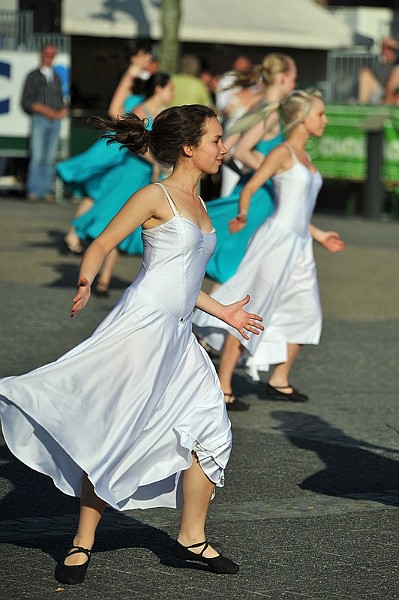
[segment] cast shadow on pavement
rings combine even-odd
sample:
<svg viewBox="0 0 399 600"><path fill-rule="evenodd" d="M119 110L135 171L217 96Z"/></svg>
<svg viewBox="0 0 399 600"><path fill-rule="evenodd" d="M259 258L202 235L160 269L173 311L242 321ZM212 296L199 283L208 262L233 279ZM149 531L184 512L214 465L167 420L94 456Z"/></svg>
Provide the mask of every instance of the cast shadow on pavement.
<svg viewBox="0 0 399 600"><path fill-rule="evenodd" d="M68 263L49 263L45 266L49 266L55 274L55 280L47 284L47 287L66 288L75 289L77 280L79 273L79 269L80 259L78 258L76 265ZM110 289L119 291L127 288L131 282L122 279L117 276L113 276L111 282Z"/></svg>
<svg viewBox="0 0 399 600"><path fill-rule="evenodd" d="M56 248L61 255L68 256L75 256L79 262L80 256L72 253L68 250L64 242L64 238L67 230L46 230L47 238L49 238L45 241L31 241L24 244L25 247L35 249L42 248L46 248L51 249Z"/></svg>
<svg viewBox="0 0 399 600"><path fill-rule="evenodd" d="M79 509L79 499L65 495L54 486L50 478L30 469L14 457L4 444L0 449L0 479L7 482L6 486L2 485L1 493L5 495L0 501L0 544L10 544L25 548L34 548L46 553L56 561L62 557L70 545L76 528ZM171 553L172 538L163 530L141 522L121 512L108 508L105 512L96 536L95 553L108 552L118 550L144 548L149 550L157 556L161 564L176 568L184 568L208 571L208 566L200 563L186 563L175 558ZM49 564L50 573L55 565Z"/></svg>
<svg viewBox="0 0 399 600"><path fill-rule="evenodd" d="M284 433L293 446L313 452L325 463L325 468L318 472L307 477L300 483L298 487L320 494L331 496L338 496L359 500L375 500L379 503L395 506L399 506L399 460L392 459L382 455L384 453L399 455L399 443L397 448L388 448L376 445L347 435L341 430L332 426L326 421L317 416L299 412L273 411L270 416L281 423L274 428Z"/></svg>

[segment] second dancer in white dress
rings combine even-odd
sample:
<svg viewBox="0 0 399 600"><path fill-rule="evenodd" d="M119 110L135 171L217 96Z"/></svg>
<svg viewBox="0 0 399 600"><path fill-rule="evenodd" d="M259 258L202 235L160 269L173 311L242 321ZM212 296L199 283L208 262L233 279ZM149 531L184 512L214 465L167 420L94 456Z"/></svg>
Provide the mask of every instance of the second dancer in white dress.
<svg viewBox="0 0 399 600"><path fill-rule="evenodd" d="M321 136L327 123L324 104L318 93L295 91L283 103L281 109L282 119L289 134L288 139L271 152L243 189L240 198L240 213L229 225L232 233L245 227L250 198L267 178L272 177L275 191L276 211L257 230L235 275L211 295L220 302L227 302L243 289L248 290L252 297L251 308L264 318L265 330L259 337L241 341L230 327L205 314L195 313L193 320L198 334L212 347L218 350L223 349L219 366L219 377L228 408L240 410L247 407L234 396L231 387L233 371L240 357L246 358L246 365L268 372L270 365L275 365L266 388L267 398L300 401L307 401L307 396L298 392L289 384L289 372L303 344L318 344L321 332L322 320L315 261L313 256L312 237L333 253L345 247L337 232L323 232L310 223L322 179L308 157L305 147L310 136Z"/></svg>

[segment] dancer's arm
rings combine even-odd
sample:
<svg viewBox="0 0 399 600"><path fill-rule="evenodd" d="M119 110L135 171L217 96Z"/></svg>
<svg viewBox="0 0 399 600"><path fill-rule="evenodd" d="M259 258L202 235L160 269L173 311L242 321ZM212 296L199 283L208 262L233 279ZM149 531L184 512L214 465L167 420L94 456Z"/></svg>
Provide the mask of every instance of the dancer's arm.
<svg viewBox="0 0 399 600"><path fill-rule="evenodd" d="M254 170L258 169L264 159L264 155L260 152L254 149L256 145L268 135L277 135L279 129L279 125L277 112L273 111L266 119L263 119L244 133L238 143L233 155L244 163L244 165Z"/></svg>
<svg viewBox="0 0 399 600"><path fill-rule="evenodd" d="M339 233L332 231L325 231L317 227L310 223L309 230L311 235L313 239L319 243L328 250L333 253L342 251L345 247L345 243L340 237Z"/></svg>
<svg viewBox="0 0 399 600"><path fill-rule="evenodd" d="M140 75L141 69L140 64L131 64L122 76L112 97L108 110L108 114L113 120L124 114L124 104L126 99L132 92L133 81Z"/></svg>
<svg viewBox="0 0 399 600"><path fill-rule="evenodd" d="M160 204L164 208L162 190L157 191L158 186L147 186L131 196L131 197L99 236L89 246L83 256L80 268L77 293L73 300L71 312L72 317L80 310L86 306L90 296L90 288L106 256L124 239L133 231L148 221L153 220L152 227L162 221L165 216L159 209Z"/></svg>
<svg viewBox="0 0 399 600"><path fill-rule="evenodd" d="M287 160L289 157L289 151L286 146L280 145L268 154L260 166L244 187L240 195L239 202L239 212L237 216L229 222L229 227L230 233L236 233L245 227L248 213L252 196L268 179L278 172L287 168Z"/></svg>
<svg viewBox="0 0 399 600"><path fill-rule="evenodd" d="M229 305L223 305L203 291L201 291L197 299L196 306L200 309L209 314L218 318L236 329L242 335L244 339L250 339L246 331L248 331L257 335L265 328L260 323L263 319L259 316L253 313L249 313L242 308L251 300L249 294L242 300Z"/></svg>
<svg viewBox="0 0 399 600"><path fill-rule="evenodd" d="M232 155L243 163L247 167L253 170L255 170L261 165L264 155L260 152L254 149L257 143L262 140L266 131L265 126L265 122L262 120L242 135Z"/></svg>

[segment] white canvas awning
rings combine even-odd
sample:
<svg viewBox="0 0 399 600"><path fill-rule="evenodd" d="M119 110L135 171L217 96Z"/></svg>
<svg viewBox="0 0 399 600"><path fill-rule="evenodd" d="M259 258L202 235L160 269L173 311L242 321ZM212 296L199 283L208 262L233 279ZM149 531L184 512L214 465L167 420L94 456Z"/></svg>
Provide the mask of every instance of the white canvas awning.
<svg viewBox="0 0 399 600"><path fill-rule="evenodd" d="M180 41L196 42L318 49L325 50L352 46L352 34L350 28L327 11L310 0L182 0L182 17L180 31ZM157 40L163 36L160 20L160 0L63 0L62 33L74 35L86 35L127 38L131 39L147 37Z"/></svg>

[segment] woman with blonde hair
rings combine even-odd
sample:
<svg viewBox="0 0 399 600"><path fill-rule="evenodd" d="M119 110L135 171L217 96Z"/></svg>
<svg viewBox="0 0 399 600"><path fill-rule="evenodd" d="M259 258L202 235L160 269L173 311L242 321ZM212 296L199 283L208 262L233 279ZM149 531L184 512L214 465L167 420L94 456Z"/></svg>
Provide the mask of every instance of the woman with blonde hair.
<svg viewBox="0 0 399 600"><path fill-rule="evenodd" d="M216 250L207 266L207 274L217 282L224 283L235 273L243 257L249 241L255 231L272 212L274 208L271 181L265 181L254 196L252 200L245 229L232 236L227 225L237 212L240 193L252 174L260 165L267 154L282 141L283 137L278 115L278 108L281 102L295 87L297 71L294 60L285 54L271 53L264 58L262 64L249 75L237 78L238 85L244 81L259 82L264 89L262 101L234 124L233 128L226 131L225 143L230 155L241 160L247 172L241 176L240 180L231 195L208 202L208 209L211 219L218 234L218 242Z"/></svg>
<svg viewBox="0 0 399 600"><path fill-rule="evenodd" d="M265 389L266 399L302 402L309 398L292 387L289 380L290 370L303 344L319 344L322 319L312 238L333 253L343 249L344 245L337 232L325 231L309 224L322 180L306 152L306 144L311 136L321 137L327 122L324 104L318 92L295 91L282 103L281 116L289 137L268 155L244 187L240 196L238 213L230 223L230 231L235 235L246 228L251 204L255 194L267 179L273 178L276 206L274 214L262 224L255 234L235 275L211 295L220 302L226 302L243 288L251 294L251 308L263 317L266 330L256 339L240 341L230 327L218 324L212 316L195 313L193 321L198 332L213 349L222 350L218 373L226 401L232 403L231 409L237 401L231 387L232 375L240 357L246 358L246 364L266 372L271 365L275 365Z"/></svg>

